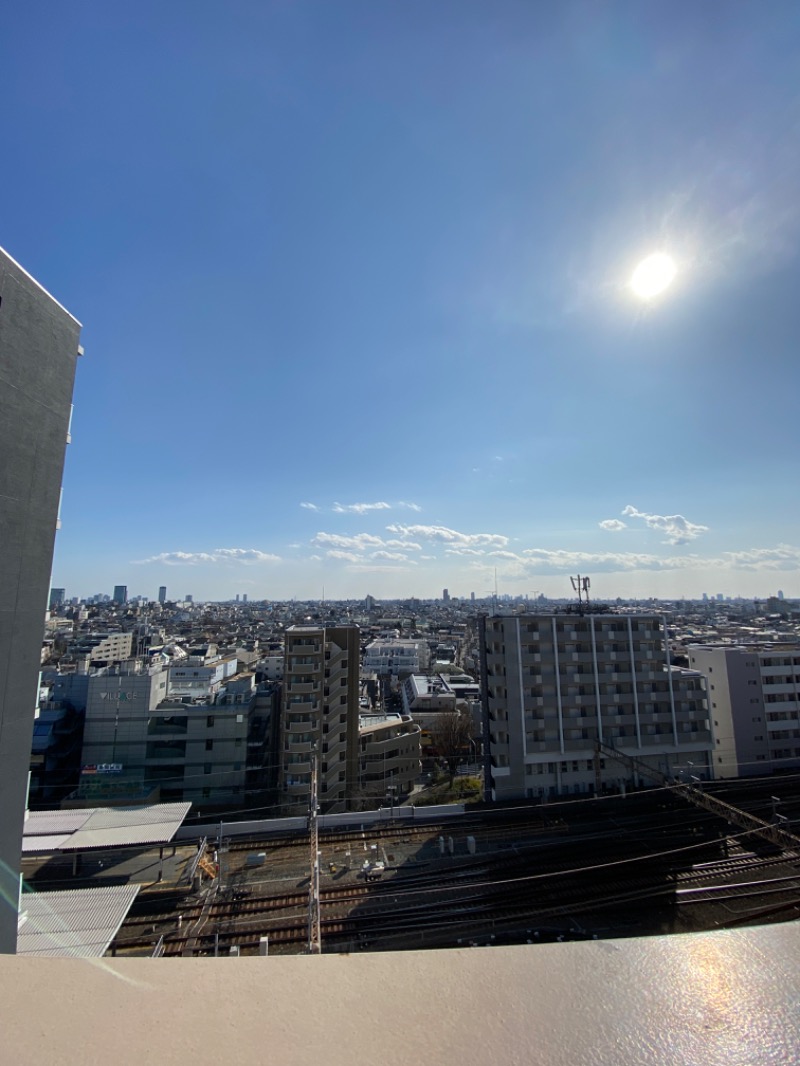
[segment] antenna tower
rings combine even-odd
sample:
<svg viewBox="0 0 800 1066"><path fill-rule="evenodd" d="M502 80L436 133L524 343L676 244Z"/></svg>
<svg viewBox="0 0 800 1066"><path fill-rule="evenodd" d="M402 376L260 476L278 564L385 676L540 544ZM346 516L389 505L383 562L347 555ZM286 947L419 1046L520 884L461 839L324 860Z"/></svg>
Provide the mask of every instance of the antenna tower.
<svg viewBox="0 0 800 1066"><path fill-rule="evenodd" d="M587 610L589 606L589 599L590 577L578 575L570 578L572 584L573 590L578 593L578 604L579 614L583 616L584 610L584 605Z"/></svg>

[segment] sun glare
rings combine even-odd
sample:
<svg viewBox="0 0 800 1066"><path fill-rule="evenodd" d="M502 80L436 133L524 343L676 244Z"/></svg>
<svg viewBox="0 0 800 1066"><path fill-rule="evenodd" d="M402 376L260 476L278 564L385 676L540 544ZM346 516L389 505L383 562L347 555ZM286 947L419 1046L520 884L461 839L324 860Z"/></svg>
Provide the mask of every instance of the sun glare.
<svg viewBox="0 0 800 1066"><path fill-rule="evenodd" d="M667 289L672 282L676 274L676 266L672 258L665 254L659 253L649 256L640 262L636 268L630 280L630 285L635 295L642 299L651 299Z"/></svg>

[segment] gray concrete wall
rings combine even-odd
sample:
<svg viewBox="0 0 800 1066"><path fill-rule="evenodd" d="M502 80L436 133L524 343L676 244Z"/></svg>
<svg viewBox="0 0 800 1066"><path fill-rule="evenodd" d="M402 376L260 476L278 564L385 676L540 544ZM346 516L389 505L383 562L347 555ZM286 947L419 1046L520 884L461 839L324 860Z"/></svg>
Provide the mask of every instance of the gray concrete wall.
<svg viewBox="0 0 800 1066"><path fill-rule="evenodd" d="M81 325L0 249L0 909L0 952L15 951L21 840L45 612L48 605L54 543Z"/></svg>

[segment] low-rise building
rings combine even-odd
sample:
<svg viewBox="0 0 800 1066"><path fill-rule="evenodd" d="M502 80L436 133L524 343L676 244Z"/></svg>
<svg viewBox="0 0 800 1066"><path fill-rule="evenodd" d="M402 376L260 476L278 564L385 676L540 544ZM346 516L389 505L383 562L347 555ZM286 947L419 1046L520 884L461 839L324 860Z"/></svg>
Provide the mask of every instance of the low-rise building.
<svg viewBox="0 0 800 1066"><path fill-rule="evenodd" d="M82 634L69 648L70 657L77 660L87 656L91 666L103 666L125 661L133 656L133 650L134 636L133 632L109 632L101 633Z"/></svg>
<svg viewBox="0 0 800 1066"><path fill-rule="evenodd" d="M374 674L380 677L401 676L427 669L429 662L429 650L426 640L407 640L396 638L379 638L366 646L363 661L363 670L365 674Z"/></svg>
<svg viewBox="0 0 800 1066"><path fill-rule="evenodd" d="M420 774L421 742L421 730L419 725L408 716L397 713L361 715L359 725L359 769L358 798L367 803L371 800L382 801L388 797L396 801L410 793Z"/></svg>
<svg viewBox="0 0 800 1066"><path fill-rule="evenodd" d="M232 807L245 807L248 772L269 762L269 730L265 729L253 673L231 676L219 690L207 697L167 696L167 668L136 661L89 676L82 762L83 773L78 795L95 796L94 782L100 771L106 781L116 780L118 794L151 794L157 787L162 801L190 800L198 806L227 804Z"/></svg>

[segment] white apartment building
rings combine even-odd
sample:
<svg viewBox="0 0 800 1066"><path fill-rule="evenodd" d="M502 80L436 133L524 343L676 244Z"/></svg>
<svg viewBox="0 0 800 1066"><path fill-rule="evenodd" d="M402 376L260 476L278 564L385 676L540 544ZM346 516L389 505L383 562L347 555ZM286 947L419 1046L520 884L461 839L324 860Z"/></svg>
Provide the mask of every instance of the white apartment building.
<svg viewBox="0 0 800 1066"><path fill-rule="evenodd" d="M238 670L238 659L235 654L222 657L211 658L190 656L169 667L169 696L176 699L185 696L195 699L213 696L221 687L227 679L234 676Z"/></svg>
<svg viewBox="0 0 800 1066"><path fill-rule="evenodd" d="M391 638L373 640L365 649L363 667L364 674L374 674L385 677L403 675L417 672L427 669L429 664L429 650L426 640L407 640Z"/></svg>
<svg viewBox="0 0 800 1066"><path fill-rule="evenodd" d="M711 716L715 738L715 777L750 776L800 767L800 643L781 644L727 645L689 645L688 652L690 665L706 676Z"/></svg>
<svg viewBox="0 0 800 1066"><path fill-rule="evenodd" d="M595 789L594 752L598 740L673 777L686 772L690 762L694 776L713 777L713 749L704 679L697 671L681 671L669 666L664 620L654 616L620 616L608 614L537 614L492 617L481 620L481 640L484 662L485 743L491 757L491 791L494 799L519 798L590 792ZM602 786L637 782L623 765L612 759L601 760Z"/></svg>
<svg viewBox="0 0 800 1066"><path fill-rule="evenodd" d="M357 787L358 762L360 630L356 625L336 626L291 626L285 635L284 697L280 749L280 787L284 801L284 814L308 811L313 753L315 749L319 771L318 799L323 811L344 810Z"/></svg>

